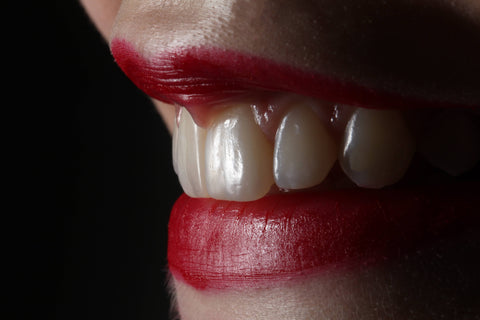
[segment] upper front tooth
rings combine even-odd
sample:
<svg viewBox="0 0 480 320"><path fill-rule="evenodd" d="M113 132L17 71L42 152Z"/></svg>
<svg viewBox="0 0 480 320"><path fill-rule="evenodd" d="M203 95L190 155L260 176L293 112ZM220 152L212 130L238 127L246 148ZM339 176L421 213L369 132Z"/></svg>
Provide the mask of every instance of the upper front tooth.
<svg viewBox="0 0 480 320"><path fill-rule="evenodd" d="M401 114L394 110L375 110L359 108L353 114L347 125L340 151L340 163L344 171L358 186L372 188L380 188L394 183L400 180L406 172L415 151L415 146L413 138Z"/></svg>
<svg viewBox="0 0 480 320"><path fill-rule="evenodd" d="M174 132L173 155L176 171L183 189L186 194L192 197L208 197L205 181L205 148L206 130L196 125L190 114L186 109L182 108L180 112L177 132Z"/></svg>
<svg viewBox="0 0 480 320"><path fill-rule="evenodd" d="M457 111L446 111L434 118L420 141L420 151L429 162L434 166L443 170L451 175L456 176L466 172L473 168L480 160L480 130L478 126L471 117L464 113Z"/></svg>
<svg viewBox="0 0 480 320"><path fill-rule="evenodd" d="M175 122L173 126L172 141L172 161L174 170L177 174L178 176L178 163L177 165L178 159L177 152L178 132L178 125L176 120L175 118Z"/></svg>
<svg viewBox="0 0 480 320"><path fill-rule="evenodd" d="M261 198L269 191L273 183L272 164L273 148L255 122L250 106L242 105L227 110L215 118L214 122L208 130L206 144L206 186L211 197L223 200L248 201Z"/></svg>
<svg viewBox="0 0 480 320"><path fill-rule="evenodd" d="M311 187L321 183L325 179L337 158L338 147L332 137L323 125L320 120L310 108L302 105L295 105L287 114L283 119L277 131L274 148L274 174L276 185L281 188L288 189L299 189Z"/></svg>

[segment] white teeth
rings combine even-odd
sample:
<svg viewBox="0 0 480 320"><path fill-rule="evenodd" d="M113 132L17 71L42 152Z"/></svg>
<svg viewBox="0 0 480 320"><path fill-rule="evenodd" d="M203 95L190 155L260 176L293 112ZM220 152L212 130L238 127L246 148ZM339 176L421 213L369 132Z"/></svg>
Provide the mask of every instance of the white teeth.
<svg viewBox="0 0 480 320"><path fill-rule="evenodd" d="M415 150L414 140L402 116L398 111L388 110L357 109L352 116L348 123L345 131L339 160L343 170L351 180L355 182L358 186L370 188L379 188L393 184L401 179L407 170Z"/></svg>
<svg viewBox="0 0 480 320"><path fill-rule="evenodd" d="M223 200L248 201L261 198L269 191L273 183L273 170L272 166L273 148L255 122L250 107L243 105L229 109L216 117L214 122L208 130L206 144L206 186L211 197Z"/></svg>
<svg viewBox="0 0 480 320"><path fill-rule="evenodd" d="M427 160L434 166L443 170L453 176L457 176L470 170L480 161L480 130L478 126L471 117L464 113L451 111L442 113L432 121L423 136L420 143L420 151Z"/></svg>
<svg viewBox="0 0 480 320"><path fill-rule="evenodd" d="M276 184L279 188L288 189L300 189L312 187L319 184L325 179L337 158L338 147L332 137L312 110L306 106L298 105L293 107L283 119L278 129L275 137L274 154L274 175Z"/></svg>
<svg viewBox="0 0 480 320"><path fill-rule="evenodd" d="M173 153L174 166L180 182L186 194L192 197L208 197L205 184L205 156L204 152L205 148L206 130L197 126L194 122L191 116L186 109L182 108L180 112L178 130L174 130Z"/></svg>
<svg viewBox="0 0 480 320"><path fill-rule="evenodd" d="M208 128L199 128L186 108L181 108L173 131L172 154L174 169L186 194L196 198L211 197L219 200L240 201L251 201L259 199L269 193L273 185L284 191L310 188L322 184L327 188L345 187L345 184L336 184L337 180L345 181L344 176L339 176L335 170L329 175L337 159L345 175L358 186L368 188L380 188L394 184L404 176L409 167L416 148L414 139L401 113L395 110L380 110L346 107L348 111L338 122L342 124L335 127L302 100L291 100L278 108L272 107L272 112L279 112L265 123L256 123L252 108L246 104L239 104L229 108L224 108L211 120ZM462 174L474 168L480 161L480 127L476 119L460 111L447 110L431 119L419 138L419 152L434 166L454 176ZM343 139L337 136L344 126ZM328 175L328 183L324 182Z"/></svg>
<svg viewBox="0 0 480 320"><path fill-rule="evenodd" d="M175 118L175 122L173 126L172 139L172 161L174 170L178 175L177 156L177 150L178 130L178 126Z"/></svg>

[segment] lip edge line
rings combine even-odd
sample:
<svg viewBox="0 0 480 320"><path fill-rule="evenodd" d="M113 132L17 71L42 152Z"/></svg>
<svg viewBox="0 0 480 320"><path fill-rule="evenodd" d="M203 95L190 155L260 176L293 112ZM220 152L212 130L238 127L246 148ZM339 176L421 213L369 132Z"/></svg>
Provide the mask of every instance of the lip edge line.
<svg viewBox="0 0 480 320"><path fill-rule="evenodd" d="M394 260L404 254L440 240L444 240L461 233L468 228L473 228L477 230L480 225L480 217L475 215L474 204L476 197L472 191L472 186L478 186L478 182L461 183L461 188L451 188L451 186L439 186L434 190L421 188L417 190L407 190L407 193L398 197L399 190L366 190L358 189L327 191L326 194L336 194L342 197L349 194L358 196L362 194L387 195L393 195L403 207L415 212L427 211L426 217L419 218L411 212L405 214L400 211L394 212L394 219L382 221L376 226L386 226L390 229L396 222L407 228L403 231L393 228L395 235L383 235L388 241L393 240L393 246L379 244L376 238L365 247L360 246L361 251L367 249L371 251L367 256L354 255L348 258L342 255L359 244L353 242L353 247L345 247L342 241L333 245L333 258L327 256L327 260L323 261L316 259L308 262L313 263L310 268L285 269L278 272L278 268L270 270L260 268L259 274L251 270L249 274L228 273L228 266L223 265L224 274L210 273L216 267L210 263L201 262L203 266L214 267L209 272L206 268L204 273L197 268L185 269L188 265L192 266L191 261L185 265L185 259L181 258L182 253L175 249L186 248L171 239L175 237L178 242L178 235L174 233L180 230L177 217L179 211L188 209L178 207L184 205L187 198L187 208L192 211L198 210L191 205L205 200L215 203L213 211L195 212L199 215L206 214L213 215L215 210L222 209L222 204L231 203L227 205L229 211L240 203L210 199L199 199L191 198L184 194L178 199L173 208L169 224L168 261L172 275L177 279L186 283L199 290L223 290L249 288L261 288L265 285L270 285L272 281L284 283L303 279L311 275L318 275L328 271L353 270L360 268L365 268ZM359 211L370 209L376 212L373 216L377 218L384 215L384 220L388 218L382 210L386 198L379 197L376 201L363 206ZM438 191L454 194L452 199L445 196L440 197L441 203L432 205L433 198L438 198ZM304 194L298 194L290 196L316 196L316 191ZM369 220L365 227L371 229L372 217L366 216ZM337 227L344 228L346 223L340 224L334 222ZM271 197L283 197L286 195L272 195ZM399 240L405 241L400 244L395 242ZM351 240L356 238L350 237L346 243ZM416 202L420 206L411 205ZM425 234L417 232L429 231ZM226 255L228 250L221 253ZM409 220L402 220L406 216ZM339 255L335 256L335 249ZM458 200L467 200L462 203ZM195 259L202 254L198 253ZM464 194L467 189L469 194ZM270 272L277 269L276 273ZM371 232L366 235L372 236Z"/></svg>
<svg viewBox="0 0 480 320"><path fill-rule="evenodd" d="M480 108L480 103L465 103L421 98L417 96L409 96L370 88L351 82L344 81L326 76L319 73L308 72L298 68L261 57L248 55L231 50L218 48L196 47L184 48L170 52L163 52L149 60L142 56L129 41L115 36L110 43L110 49L115 61L120 68L135 85L150 97L169 104L182 106L188 109L213 106L253 92L260 93L286 92L361 108L386 109L415 109L422 108L469 109L474 110ZM225 66L232 61L243 61L242 70L251 70L261 66L275 71L276 75L283 80L289 79L286 84L273 83L267 83L266 78L260 79L254 79L265 73L259 72L246 83L244 75L235 78L223 76L219 79L213 74L222 72L230 75L239 71ZM180 78L192 80L191 75L197 76L193 80L210 80L211 83L194 84L196 88L202 87L200 92L185 92L185 88L178 85ZM197 63L208 64L210 69L201 71L198 67L190 68ZM168 79L167 74L180 71L175 77ZM218 59L215 64L213 57L219 58L219 54L224 55L223 59ZM225 59L228 55L235 57L229 61ZM176 82L176 86L172 86L168 81ZM193 90L190 83L187 90ZM174 88L180 92L174 92ZM245 67L249 64L250 68Z"/></svg>
<svg viewBox="0 0 480 320"><path fill-rule="evenodd" d="M439 108L439 107L444 108L464 108L468 109L472 108L474 109L480 106L474 105L467 105L467 106L460 104L444 103L419 101L415 99L409 98L400 99L399 106L396 107L403 107L400 105L415 101L419 104L426 108L432 107ZM185 105L187 107L194 107L193 105L209 105L209 103L195 103L199 101L188 100L187 98ZM158 100L165 100L169 95L156 95L159 93L153 94L148 93L150 89L145 90L144 87L142 90L146 92L149 95L160 99ZM379 97L378 96L382 97L382 93L378 94L374 93L373 90L364 87L360 87L362 92L367 92L371 93L373 92L373 96ZM356 102L352 103L345 103L348 104L360 107L374 107L372 103L367 106L361 102L357 103L362 105L356 105ZM113 48L115 45L117 39L112 39L112 52L114 51ZM388 93L388 97L392 97L392 95ZM398 99L398 96L395 96L394 99ZM326 98L323 95L321 98L322 99ZM176 101L171 100L171 102L176 103ZM387 107L392 108L391 104ZM358 85L354 88L358 89ZM291 66L287 68L292 69ZM324 76L319 75L320 78ZM382 98L378 100L383 101ZM364 96L361 93L360 96ZM175 267L171 268L175 270ZM414 108L413 106L409 108ZM141 57L138 55L137 53L138 57ZM212 101L216 99L212 99ZM136 81L133 82L136 83ZM188 51L187 54L188 56ZM335 81L337 80L332 80Z"/></svg>

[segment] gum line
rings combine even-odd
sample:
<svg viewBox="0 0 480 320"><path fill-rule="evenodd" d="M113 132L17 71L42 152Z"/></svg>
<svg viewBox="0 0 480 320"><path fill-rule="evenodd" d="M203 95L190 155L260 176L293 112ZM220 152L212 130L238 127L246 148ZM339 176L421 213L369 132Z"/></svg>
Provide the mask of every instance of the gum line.
<svg viewBox="0 0 480 320"><path fill-rule="evenodd" d="M275 136L282 121L293 109L300 105L305 106L314 113L327 129L328 132L338 144L344 137L345 129L351 127L352 115L359 109L349 106L336 104L289 95L285 95L271 99L264 99L257 103L250 101L234 104L227 104L216 109L214 113L210 113L209 121L201 120L208 126L202 130L210 129L216 118L224 112L241 104L245 108L251 108L256 125L260 128L269 144L273 146L275 142ZM480 128L478 116L467 111L433 110L429 109L418 112L403 111L399 117L406 120L406 126L414 137L416 148L426 145L422 140L429 128L431 122L446 123L442 118L458 122L457 129L466 121L467 126L473 127L473 141L478 141L480 146ZM327 177L321 182L311 187L292 188L301 190L312 189L338 189L355 187L355 183L345 175L345 169L343 165L343 173L338 163L330 167ZM428 177L427 181L436 181L442 174L430 166L425 165L425 156L420 156L417 149L415 156L415 160L410 163L409 157L415 153L415 146L411 155L407 157L408 181L412 181L410 172L415 172L421 176ZM289 187L282 188L273 183L269 193L292 191ZM360 182L354 179L358 186L378 188L385 186ZM177 108L177 131L181 113L187 109ZM464 172L449 172L451 176L465 175ZM480 159L480 151L478 147L473 157ZM394 182L385 185L395 184L402 179L393 177ZM476 167L472 172L478 172L478 162L469 169ZM174 133L174 158L176 154L175 143L177 138ZM402 142L402 138L391 143L393 145ZM207 193L192 196L209 197ZM407 169L398 174L403 178ZM174 165L178 174L178 167L175 160ZM450 139L447 134L446 139Z"/></svg>

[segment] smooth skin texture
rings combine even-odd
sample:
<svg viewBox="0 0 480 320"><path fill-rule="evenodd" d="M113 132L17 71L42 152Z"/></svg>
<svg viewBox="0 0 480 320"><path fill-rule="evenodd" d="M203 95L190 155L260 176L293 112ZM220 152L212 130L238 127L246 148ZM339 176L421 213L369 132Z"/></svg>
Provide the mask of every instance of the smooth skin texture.
<svg viewBox="0 0 480 320"><path fill-rule="evenodd" d="M480 55L480 2L473 0L401 0L390 1L370 0L353 1L349 0L283 1L208 0L198 1L114 0L80 0L107 41L116 37L131 41L142 54L149 56L168 49L184 46L205 45L234 50L264 57L342 79L353 80L360 85L427 98L476 105L480 104L480 83L476 80L480 70L478 59ZM155 102L165 120L171 130L174 110L167 105Z"/></svg>
<svg viewBox="0 0 480 320"><path fill-rule="evenodd" d="M255 55L338 78L352 80L361 85L426 98L480 105L480 63L480 1L476 0L302 0L298 1L282 0L226 0L222 1L174 0L80 0L105 39L120 38L130 41L144 56L152 56L163 50L205 44ZM480 268L474 259L479 251L478 233L474 232L462 238L439 243L426 250L421 250L400 261L377 268L318 276L310 281L285 284L273 284L271 288L244 290L227 293L198 291L181 282L173 281L182 320L230 319L357 319L476 319L480 317L478 289L480 281L476 271ZM172 132L175 115L174 107L158 101L153 101Z"/></svg>

